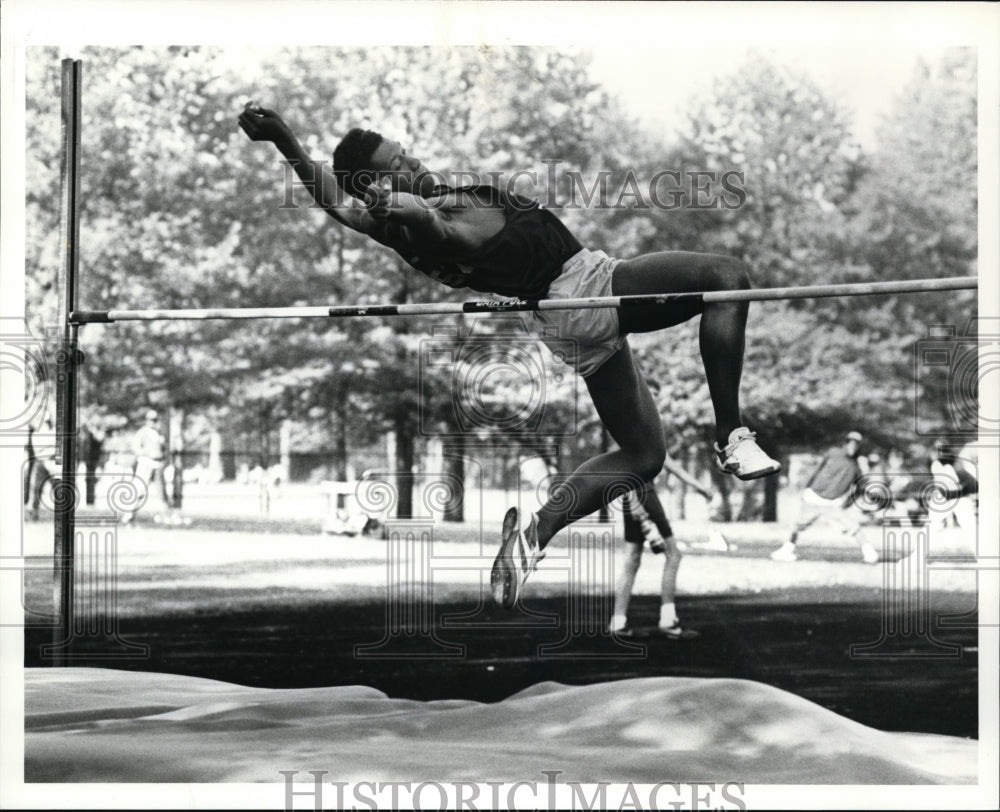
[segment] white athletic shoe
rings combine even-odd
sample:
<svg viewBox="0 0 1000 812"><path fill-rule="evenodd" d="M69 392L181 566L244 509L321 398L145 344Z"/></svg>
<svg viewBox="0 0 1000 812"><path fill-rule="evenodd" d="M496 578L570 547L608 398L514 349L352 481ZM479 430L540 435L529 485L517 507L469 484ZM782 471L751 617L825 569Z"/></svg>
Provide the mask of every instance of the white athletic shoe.
<svg viewBox="0 0 1000 812"><path fill-rule="evenodd" d="M876 564L879 562L880 556L874 547L870 544L865 543L861 549L864 562L868 564Z"/></svg>
<svg viewBox="0 0 1000 812"><path fill-rule="evenodd" d="M512 609L520 599L521 589L529 574L536 569L538 562L546 555L539 547L537 539L537 517L533 516L530 524L525 533L519 528L519 511L515 506L508 510L503 521L501 546L494 563L491 575L491 587L495 601L505 609Z"/></svg>
<svg viewBox="0 0 1000 812"><path fill-rule="evenodd" d="M716 466L722 472L731 474L742 480L750 480L771 475L781 470L780 463L766 455L755 442L755 433L744 427L738 427L730 433L727 444L724 449L714 444Z"/></svg>
<svg viewBox="0 0 1000 812"><path fill-rule="evenodd" d="M775 561L796 561L798 557L795 544L787 542L778 549L771 553L770 558Z"/></svg>
<svg viewBox="0 0 1000 812"><path fill-rule="evenodd" d="M704 545L704 549L720 552L728 552L729 548L728 542L722 533L718 530L714 530L710 534L708 541Z"/></svg>

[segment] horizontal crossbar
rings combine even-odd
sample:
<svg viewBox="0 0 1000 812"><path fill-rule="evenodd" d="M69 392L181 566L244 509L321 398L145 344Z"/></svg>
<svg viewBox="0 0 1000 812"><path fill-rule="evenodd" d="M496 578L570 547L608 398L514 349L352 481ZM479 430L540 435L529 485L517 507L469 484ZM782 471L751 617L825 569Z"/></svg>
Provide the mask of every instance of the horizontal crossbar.
<svg viewBox="0 0 1000 812"><path fill-rule="evenodd" d="M482 313L535 312L539 311L645 307L664 305L676 300L699 297L705 302L757 301L926 292L978 288L978 278L974 276L961 277L736 290L580 298L531 300L506 299L446 302L298 307L76 311L70 314L69 323L76 325L133 321L288 318L335 318Z"/></svg>

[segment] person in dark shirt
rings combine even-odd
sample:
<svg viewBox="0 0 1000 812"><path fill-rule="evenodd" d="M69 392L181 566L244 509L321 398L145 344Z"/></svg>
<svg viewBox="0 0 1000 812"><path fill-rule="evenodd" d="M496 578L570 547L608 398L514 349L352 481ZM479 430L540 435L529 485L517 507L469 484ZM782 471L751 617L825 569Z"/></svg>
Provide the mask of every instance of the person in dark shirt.
<svg viewBox="0 0 1000 812"><path fill-rule="evenodd" d="M85 497L87 506L94 506L96 499L97 471L103 455L103 445L106 435L96 418L92 417L86 420L81 428L78 453L80 460L85 464Z"/></svg>
<svg viewBox="0 0 1000 812"><path fill-rule="evenodd" d="M810 477L802 493L799 516L789 540L771 555L771 559L779 561L795 561L798 556L796 543L801 533L818 523L832 525L853 538L857 538L863 519L855 505L855 485L864 472L858 460L858 451L863 438L859 432L851 431L846 436L842 447L832 449L825 455ZM862 548L863 559L868 563L876 563L879 557L871 544L863 543Z"/></svg>
<svg viewBox="0 0 1000 812"><path fill-rule="evenodd" d="M519 298L564 298L711 291L750 288L746 264L729 256L680 252L659 252L621 261L582 246L551 211L490 185L446 186L398 142L371 131L353 128L335 148L332 167L312 160L279 114L249 103L239 117L239 125L252 141L273 142L323 209L341 224L393 249L412 266L446 285ZM699 343L716 419L715 463L724 471L746 480L776 473L781 466L762 451L743 422L738 404L748 302L704 302L697 296L646 308L540 311L529 316L540 339L573 339L577 351L567 360L584 379L598 415L619 448L590 459L566 479L561 489L536 513L522 518L515 506L504 516L501 546L490 577L495 600L508 609L518 602L523 584L554 534L571 522L595 512L625 488L654 478L666 458L663 431L657 408L625 338L630 333L660 330L701 315Z"/></svg>

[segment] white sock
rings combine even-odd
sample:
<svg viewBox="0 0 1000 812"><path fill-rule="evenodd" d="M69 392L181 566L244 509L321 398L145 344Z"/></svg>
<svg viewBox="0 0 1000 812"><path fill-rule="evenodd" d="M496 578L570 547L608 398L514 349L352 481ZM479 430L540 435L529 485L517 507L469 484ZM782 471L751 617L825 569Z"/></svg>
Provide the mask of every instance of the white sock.
<svg viewBox="0 0 1000 812"><path fill-rule="evenodd" d="M676 612L675 603L671 602L661 604L659 624L662 627L669 627L674 625L678 620Z"/></svg>
<svg viewBox="0 0 1000 812"><path fill-rule="evenodd" d="M627 619L625 615L616 615L618 614L612 616L609 626L611 631L620 631L627 626Z"/></svg>

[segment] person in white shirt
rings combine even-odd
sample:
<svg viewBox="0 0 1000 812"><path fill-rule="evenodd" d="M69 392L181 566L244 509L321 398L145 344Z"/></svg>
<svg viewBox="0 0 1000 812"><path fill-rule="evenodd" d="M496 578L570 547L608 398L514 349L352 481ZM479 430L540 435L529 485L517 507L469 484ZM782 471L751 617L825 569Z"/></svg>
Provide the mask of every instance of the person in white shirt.
<svg viewBox="0 0 1000 812"><path fill-rule="evenodd" d="M155 410L151 409L146 412L144 425L136 432L133 442L133 450L136 456L135 476L146 484L147 492L151 497L155 486L157 496L162 499L164 506L169 505L164 472L166 465L166 441L161 431L159 414Z"/></svg>

